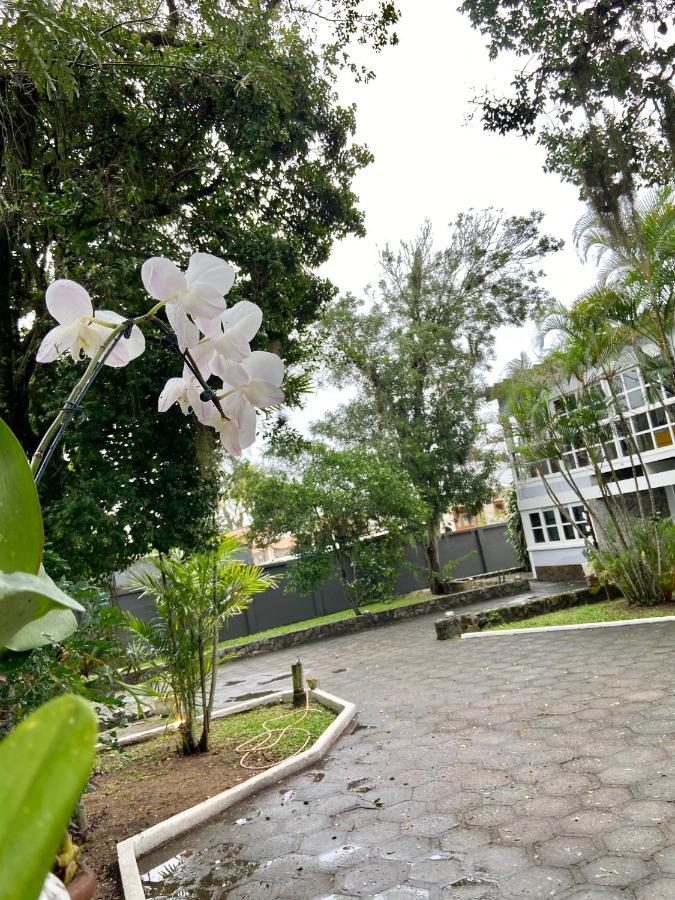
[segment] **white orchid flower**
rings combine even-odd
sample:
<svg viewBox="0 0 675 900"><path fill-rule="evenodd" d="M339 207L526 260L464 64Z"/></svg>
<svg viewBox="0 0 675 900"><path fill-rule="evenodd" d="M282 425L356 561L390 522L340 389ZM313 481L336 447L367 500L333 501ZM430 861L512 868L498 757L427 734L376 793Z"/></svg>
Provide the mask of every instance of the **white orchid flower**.
<svg viewBox="0 0 675 900"><path fill-rule="evenodd" d="M168 380L158 398L158 412L164 412L177 402L185 416L192 410L202 424L210 424L211 409L216 409L210 400L205 401L200 398L204 388L187 366L184 366L182 378L175 377Z"/></svg>
<svg viewBox="0 0 675 900"><path fill-rule="evenodd" d="M250 342L255 336L262 322L262 311L257 305L248 301L240 301L214 319L197 318L197 323L206 338L198 343L191 351L192 356L201 371L208 375L215 374L222 378L222 363L227 360L242 361L251 355Z"/></svg>
<svg viewBox="0 0 675 900"><path fill-rule="evenodd" d="M82 286L68 279L59 279L52 283L46 291L46 304L49 311L59 324L48 332L38 349L36 360L41 363L53 362L64 352L69 352L74 361L78 361L82 354L91 358L110 335L111 329L100 323L120 324L126 320L120 315L107 309L94 311L90 296ZM138 327L134 325L129 338L121 338L105 359L105 364L115 368L123 366L143 353L145 346L144 336Z"/></svg>
<svg viewBox="0 0 675 900"><path fill-rule="evenodd" d="M195 253L190 258L185 274L172 261L163 257L153 257L145 261L141 270L141 277L146 290L153 299L164 302L167 318L176 335L180 351L194 347L199 341L199 330L190 316L208 320L219 316L226 308L225 296L232 287L235 277L234 269L222 259L207 253Z"/></svg>
<svg viewBox="0 0 675 900"><path fill-rule="evenodd" d="M232 410L245 402L256 408L264 409L283 402L283 393L280 388L284 374L284 364L277 355L266 351L254 351L243 362L223 361L220 367L222 373L218 373L224 382L223 407Z"/></svg>

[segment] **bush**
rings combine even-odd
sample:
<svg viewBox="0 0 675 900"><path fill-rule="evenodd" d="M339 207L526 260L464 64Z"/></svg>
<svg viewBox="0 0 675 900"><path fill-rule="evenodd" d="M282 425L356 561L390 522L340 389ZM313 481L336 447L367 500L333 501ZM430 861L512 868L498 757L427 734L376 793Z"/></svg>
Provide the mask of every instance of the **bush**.
<svg viewBox="0 0 675 900"><path fill-rule="evenodd" d="M240 542L227 536L218 547L188 556L176 551L159 557L153 570L136 576L135 583L156 601L156 617L148 623L127 614L127 623L139 642L159 664L156 673L162 695L171 703L180 722L179 730L180 750L186 755L208 750L209 729L215 690L219 633L226 618L244 610L254 594L274 585L277 579L263 574L260 568L246 564L235 556L241 549Z"/></svg>
<svg viewBox="0 0 675 900"><path fill-rule="evenodd" d="M102 731L125 725L127 719L124 703L120 696L121 685L116 670L125 656L120 633L126 621L123 613L111 604L105 592L96 586L80 582L72 583L64 576L59 581L59 586L86 608L77 630L61 643L48 644L24 653L4 652L0 661L0 735L8 733L22 720L47 701L62 694L75 693L93 703ZM46 561L52 571L67 572L64 561L46 556Z"/></svg>
<svg viewBox="0 0 675 900"><path fill-rule="evenodd" d="M631 533L619 535L615 528L608 531L607 546L589 551L588 557L599 583L616 585L630 604L648 606L671 601L675 587L675 522L668 518L643 521L637 520L626 529Z"/></svg>

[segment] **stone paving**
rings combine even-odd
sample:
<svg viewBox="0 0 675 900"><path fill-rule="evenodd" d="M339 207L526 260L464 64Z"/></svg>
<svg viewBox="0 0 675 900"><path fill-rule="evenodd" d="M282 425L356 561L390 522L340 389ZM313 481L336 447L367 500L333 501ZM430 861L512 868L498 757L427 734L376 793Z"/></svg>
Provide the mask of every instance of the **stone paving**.
<svg viewBox="0 0 675 900"><path fill-rule="evenodd" d="M675 627L665 624L437 643L430 616L299 648L308 674L318 675L322 687L357 702L360 723L316 769L294 776L228 812L219 819L143 860L142 870L156 869L147 895L219 900L375 898L381 900L483 900L557 897L566 900L664 900L675 897ZM219 686L219 705L241 696L282 687L298 648L224 665Z"/></svg>

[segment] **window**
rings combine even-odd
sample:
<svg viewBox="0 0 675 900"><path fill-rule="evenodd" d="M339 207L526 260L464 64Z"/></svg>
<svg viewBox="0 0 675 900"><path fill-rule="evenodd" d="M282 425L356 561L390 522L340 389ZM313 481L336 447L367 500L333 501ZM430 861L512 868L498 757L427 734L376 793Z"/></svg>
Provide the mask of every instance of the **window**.
<svg viewBox="0 0 675 900"><path fill-rule="evenodd" d="M556 510L545 510L543 513L544 521L546 525L547 536L549 541L559 541L560 539L556 516Z"/></svg>
<svg viewBox="0 0 675 900"><path fill-rule="evenodd" d="M623 411L627 411L640 408L645 405L646 401L643 383L637 368L632 368L618 374L612 378L612 386L617 398L618 404Z"/></svg>
<svg viewBox="0 0 675 900"><path fill-rule="evenodd" d="M535 543L540 543L545 542L546 539L544 535L544 531L541 522L541 518L539 512L530 513L530 525L531 523Z"/></svg>
<svg viewBox="0 0 675 900"><path fill-rule="evenodd" d="M567 507L550 509L529 513L529 519L535 544L570 540L577 540L592 534L592 529L588 521L584 507L579 504Z"/></svg>

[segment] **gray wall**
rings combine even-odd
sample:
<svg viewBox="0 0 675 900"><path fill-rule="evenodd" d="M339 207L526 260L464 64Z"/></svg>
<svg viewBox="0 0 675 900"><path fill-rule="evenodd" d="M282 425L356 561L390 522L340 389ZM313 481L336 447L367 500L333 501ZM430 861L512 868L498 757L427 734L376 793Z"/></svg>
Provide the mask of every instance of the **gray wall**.
<svg viewBox="0 0 675 900"><path fill-rule="evenodd" d="M284 576L290 563L282 561L263 565L264 572L280 576L279 585L255 597L245 613L231 618L222 634L222 639L242 637L264 630L336 612L348 608L339 581L332 579L309 594L304 596L284 591ZM505 525L499 524L441 535L439 546L442 567L452 560L462 559L452 572L451 578L462 578L515 567L519 564L505 536ZM396 592L402 594L427 586L424 569L425 565L423 547L419 545L408 548L407 565L399 574L396 585ZM149 597L140 597L138 591L118 591L117 598L120 607L143 619L152 618L154 601Z"/></svg>

